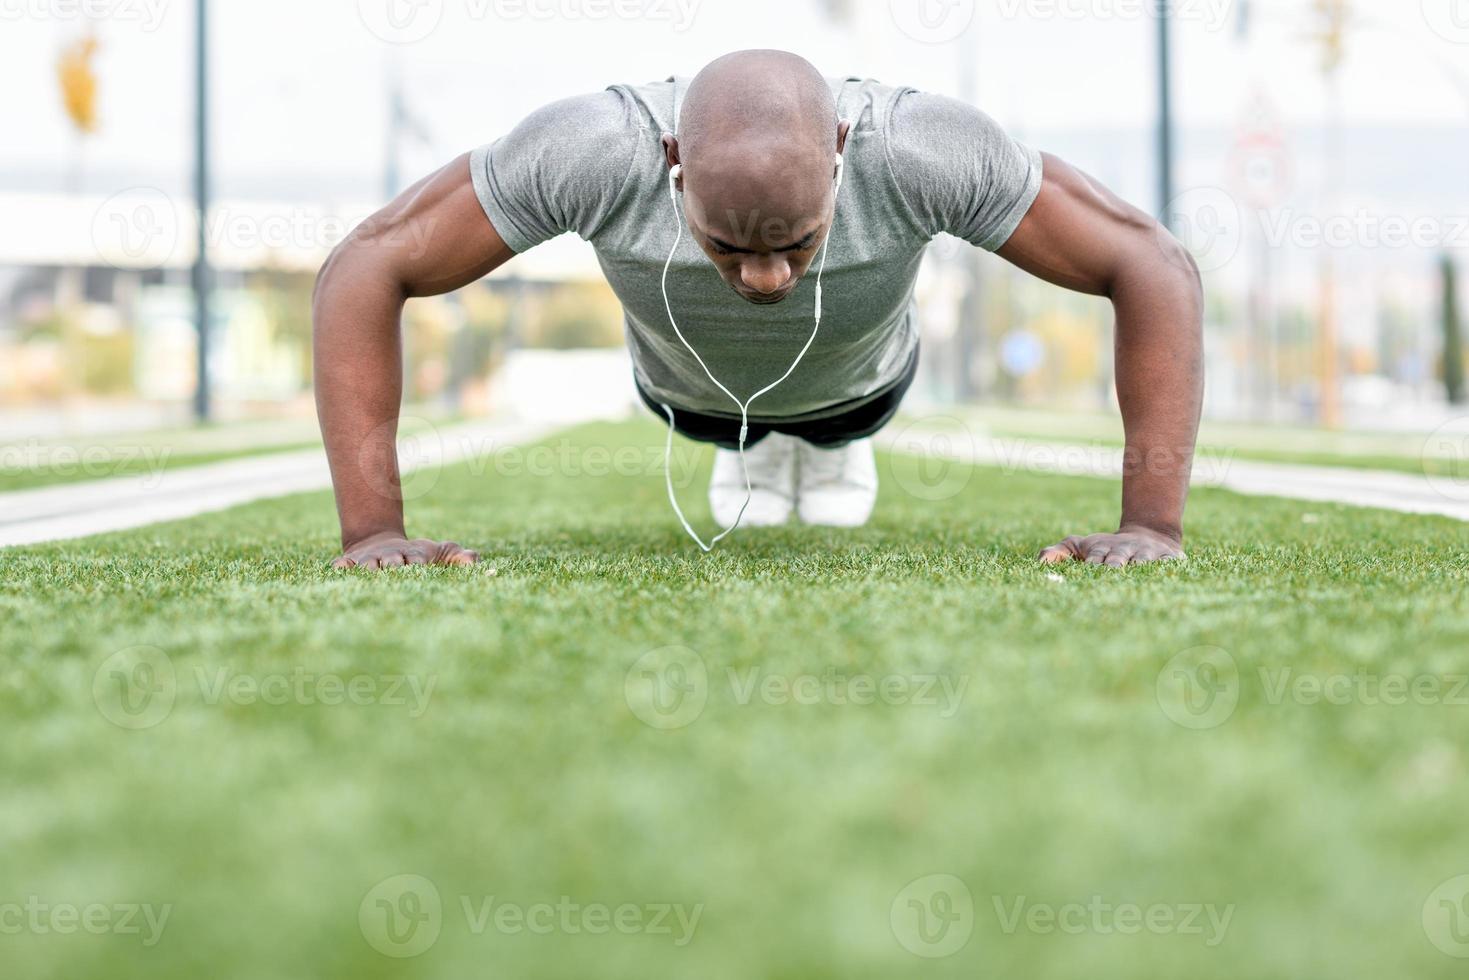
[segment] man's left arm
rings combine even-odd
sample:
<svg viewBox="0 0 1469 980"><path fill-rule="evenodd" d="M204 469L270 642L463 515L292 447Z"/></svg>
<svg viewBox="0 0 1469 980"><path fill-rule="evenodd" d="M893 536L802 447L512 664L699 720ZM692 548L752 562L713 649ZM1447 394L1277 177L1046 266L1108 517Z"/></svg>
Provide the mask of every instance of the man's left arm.
<svg viewBox="0 0 1469 980"><path fill-rule="evenodd" d="M1017 266L1052 283L1081 292L1109 297L1116 313L1115 376L1126 441L1120 523L1117 532L1071 536L1039 553L1047 564L1074 560L1116 566L1183 557L1183 520L1203 393L1202 288L1199 273L1190 253L1158 222L1057 157L1044 155L1044 181L1035 202L998 254Z"/></svg>

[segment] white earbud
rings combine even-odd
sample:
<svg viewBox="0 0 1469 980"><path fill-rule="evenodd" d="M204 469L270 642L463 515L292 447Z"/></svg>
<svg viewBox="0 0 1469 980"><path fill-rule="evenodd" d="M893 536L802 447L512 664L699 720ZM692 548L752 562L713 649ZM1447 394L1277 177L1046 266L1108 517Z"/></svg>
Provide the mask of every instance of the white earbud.
<svg viewBox="0 0 1469 980"><path fill-rule="evenodd" d="M785 373L774 382L742 401L714 376L702 358L682 334L673 315L667 289L668 273L681 241L684 222L678 206L677 182L684 168L679 164L670 169L670 195L673 202L677 231L676 240L665 264L662 280L662 291L670 323L679 340L695 359L714 385L732 400L740 409L741 421L738 444L741 466L748 494L734 522L706 543L692 528L682 511L673 489L671 459L675 420L672 408L666 403L661 404L669 423L665 452L665 481L669 500L684 529L705 553L712 551L714 545L737 528L752 497L752 489L744 454L745 444L748 432L748 409L755 399L777 387L791 375L809 350L819 331L822 317L822 277L835 219L835 213L822 248L815 290L814 327L805 344ZM835 162L834 196L838 195L843 181L844 157L838 152Z"/></svg>

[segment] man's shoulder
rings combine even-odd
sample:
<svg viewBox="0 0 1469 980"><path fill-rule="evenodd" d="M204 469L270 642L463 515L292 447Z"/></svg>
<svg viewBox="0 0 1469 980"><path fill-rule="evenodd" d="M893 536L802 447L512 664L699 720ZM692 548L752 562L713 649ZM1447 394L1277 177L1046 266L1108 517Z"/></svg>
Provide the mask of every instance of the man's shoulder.
<svg viewBox="0 0 1469 980"><path fill-rule="evenodd" d="M855 132L886 135L895 108L906 94L915 90L911 86L890 84L873 78L853 75L842 77L829 77L828 81L837 102L839 117L852 123Z"/></svg>
<svg viewBox="0 0 1469 980"><path fill-rule="evenodd" d="M644 121L624 93L615 86L601 91L570 96L546 104L530 113L521 125L532 130L544 127L569 138L596 139L611 137L627 132L635 132L644 126Z"/></svg>

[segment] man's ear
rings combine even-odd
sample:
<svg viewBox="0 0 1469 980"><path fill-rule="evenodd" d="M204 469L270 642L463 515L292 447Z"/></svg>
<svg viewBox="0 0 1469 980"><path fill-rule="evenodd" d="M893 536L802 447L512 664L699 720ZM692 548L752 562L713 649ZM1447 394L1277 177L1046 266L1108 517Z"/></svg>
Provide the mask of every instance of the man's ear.
<svg viewBox="0 0 1469 980"><path fill-rule="evenodd" d="M666 166L670 169L681 162L679 152L679 147L677 138L669 133L663 133L661 139L665 154Z"/></svg>
<svg viewBox="0 0 1469 980"><path fill-rule="evenodd" d="M847 140L851 127L851 123L844 120L839 122L837 133L837 154L844 154Z"/></svg>

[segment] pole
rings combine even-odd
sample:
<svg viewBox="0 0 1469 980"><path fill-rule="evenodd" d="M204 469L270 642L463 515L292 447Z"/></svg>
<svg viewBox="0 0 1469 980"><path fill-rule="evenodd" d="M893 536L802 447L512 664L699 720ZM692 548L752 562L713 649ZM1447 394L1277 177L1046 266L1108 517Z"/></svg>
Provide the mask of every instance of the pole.
<svg viewBox="0 0 1469 980"><path fill-rule="evenodd" d="M1171 229L1173 217L1170 211L1174 196L1174 143L1172 99L1171 42L1171 0L1156 0L1156 16L1158 31L1158 146L1158 214L1163 224Z"/></svg>
<svg viewBox="0 0 1469 980"><path fill-rule="evenodd" d="M1323 213L1332 214L1338 203L1342 136L1340 69L1344 58L1345 36L1352 12L1348 0L1317 0L1317 10L1322 19L1324 51L1323 67L1327 92L1327 117L1322 202ZM1319 393L1319 422L1326 429L1337 429L1343 424L1338 356L1339 315L1335 256L1331 247L1321 249L1317 366Z"/></svg>
<svg viewBox="0 0 1469 980"><path fill-rule="evenodd" d="M194 408L196 421L208 422L211 412L211 394L209 372L209 333L212 278L208 250L209 179L208 130L208 34L207 0L196 0L195 101L194 191L197 222L197 252L192 272L197 340L197 375Z"/></svg>

